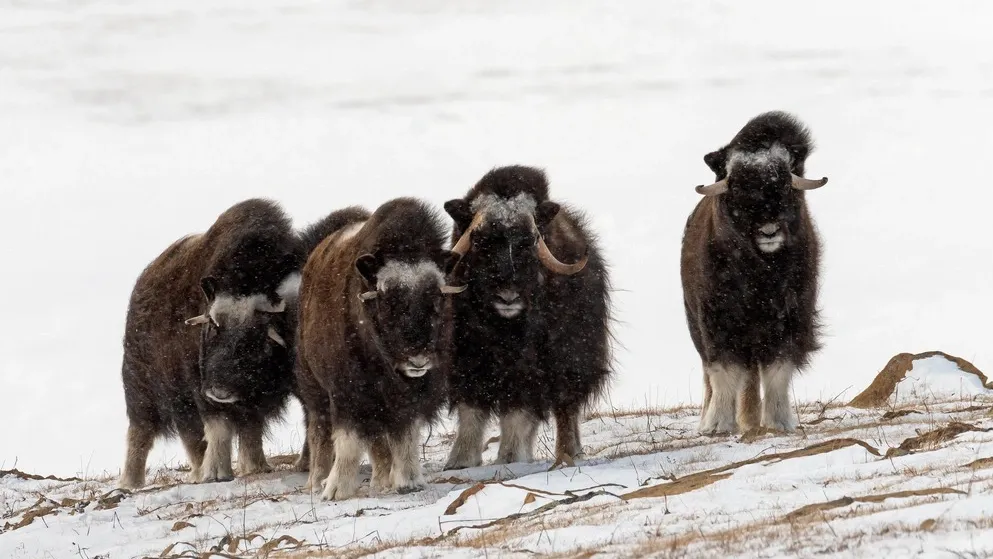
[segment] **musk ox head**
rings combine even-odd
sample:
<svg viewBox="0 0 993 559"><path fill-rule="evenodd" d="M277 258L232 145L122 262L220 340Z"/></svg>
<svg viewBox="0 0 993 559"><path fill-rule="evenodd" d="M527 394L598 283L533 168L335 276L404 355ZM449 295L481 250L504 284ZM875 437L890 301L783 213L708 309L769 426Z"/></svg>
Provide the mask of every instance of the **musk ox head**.
<svg viewBox="0 0 993 559"><path fill-rule="evenodd" d="M374 332L381 354L396 372L408 378L420 378L439 365L439 342L441 334L443 296L461 292L466 288L446 285L443 270L450 257L449 251L440 251L437 255L411 260L387 258L377 254L365 254L356 259L355 266L365 285L365 290L359 296L365 316Z"/></svg>
<svg viewBox="0 0 993 559"><path fill-rule="evenodd" d="M551 201L537 202L531 194L522 191L511 198L489 193L483 194L470 201L458 198L445 203L445 209L463 233L451 251L461 259L456 266L456 275L467 277L471 300L474 306L488 308L502 319L514 319L525 315L532 305L537 287L543 282L542 272L546 269L559 274L576 274L586 266L586 255L576 264L564 264L551 253L544 239L544 233L560 211L560 205Z"/></svg>
<svg viewBox="0 0 993 559"><path fill-rule="evenodd" d="M187 325L201 325L200 358L201 389L204 396L213 403L228 404L251 399L255 396L274 389L290 376L292 363L287 342L294 335L291 319L292 310L287 312L287 299L295 300L300 280L299 273L293 273L285 278L273 294L234 295L219 288L217 280L212 277L202 278L201 287L208 303L208 310L205 314L186 320Z"/></svg>
<svg viewBox="0 0 993 559"><path fill-rule="evenodd" d="M812 149L809 133L798 120L784 113L775 112L761 115L748 123L728 146L706 155L704 159L719 180L711 185L695 187L697 192L705 196L720 196L719 203L734 230L744 237L752 239L757 250L763 253L772 253L789 244L798 227L804 199L803 191L820 188L828 182L827 178L813 180L802 177L806 157Z"/></svg>

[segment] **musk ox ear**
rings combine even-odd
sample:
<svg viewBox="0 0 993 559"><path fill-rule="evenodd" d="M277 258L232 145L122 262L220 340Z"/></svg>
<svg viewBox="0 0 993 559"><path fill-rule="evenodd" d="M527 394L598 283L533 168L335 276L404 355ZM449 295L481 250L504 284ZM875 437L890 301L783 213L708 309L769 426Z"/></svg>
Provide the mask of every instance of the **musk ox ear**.
<svg viewBox="0 0 993 559"><path fill-rule="evenodd" d="M460 230L464 230L469 227L474 216L469 202L462 199L454 199L448 201L444 204L444 208Z"/></svg>
<svg viewBox="0 0 993 559"><path fill-rule="evenodd" d="M376 275L382 266L382 263L378 257L372 254L363 254L356 259L355 264L356 269L364 278L368 285L376 285Z"/></svg>
<svg viewBox="0 0 993 559"><path fill-rule="evenodd" d="M559 204L551 201L545 201L537 206L535 223L539 228L543 228L550 224L559 213L561 208Z"/></svg>
<svg viewBox="0 0 993 559"><path fill-rule="evenodd" d="M209 302L214 300L217 290L217 280L211 276L207 276L202 278L200 283L202 291Z"/></svg>
<svg viewBox="0 0 993 559"><path fill-rule="evenodd" d="M709 153L704 156L704 161L713 172L720 178L726 174L727 152L727 148L722 148L722 149Z"/></svg>

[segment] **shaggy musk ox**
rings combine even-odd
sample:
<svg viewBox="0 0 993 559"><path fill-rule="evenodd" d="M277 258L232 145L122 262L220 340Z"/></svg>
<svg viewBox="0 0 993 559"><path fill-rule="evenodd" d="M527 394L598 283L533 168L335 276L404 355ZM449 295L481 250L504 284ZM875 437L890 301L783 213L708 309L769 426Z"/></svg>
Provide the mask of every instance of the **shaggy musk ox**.
<svg viewBox="0 0 993 559"><path fill-rule="evenodd" d="M501 433L497 464L532 460L538 425L552 413L556 420L556 462L569 464L582 456L579 426L581 412L602 392L610 373L609 286L606 266L582 215L549 200L547 179L541 170L518 165L491 170L462 198L446 202L445 208L455 222L453 252L462 257L452 273L466 283L468 291L452 300L452 366L449 380L451 405L458 415L458 434L445 469L472 467L481 464L484 428L492 414L499 417Z"/></svg>
<svg viewBox="0 0 993 559"><path fill-rule="evenodd" d="M316 489L326 475L322 499L346 499L354 495L359 487L358 468L363 453L368 448L372 464L372 487L376 490L414 491L424 486L418 455L421 425L434 420L444 402L446 361L441 324L444 294L461 290L445 285L443 272L450 253L444 249L444 230L436 213L417 200L402 198L384 204L372 216L350 208L351 224L325 239L312 253L304 267L300 303L299 351L296 375L306 410L310 456L310 487Z"/></svg>
<svg viewBox="0 0 993 559"><path fill-rule="evenodd" d="M759 427L760 418L766 428L791 431L797 423L790 407L789 393L793 373L807 364L811 353L819 349L816 301L818 286L819 240L805 200L805 192L825 185L828 179L803 179L805 160L813 148L809 132L795 117L779 111L756 116L724 147L703 158L716 175L717 183L695 189L704 196L687 221L682 247L681 274L687 320L693 342L703 361L705 394L700 429L706 433L731 433ZM764 402L759 396L759 382L764 392Z"/></svg>
<svg viewBox="0 0 993 559"><path fill-rule="evenodd" d="M144 485L146 458L157 436L178 434L190 460L193 481L219 481L233 478L231 448L233 434L239 435L239 465L242 475L269 470L261 445L266 422L281 412L292 389L292 342L296 321L295 304L303 256L289 219L274 202L254 199L237 204L223 213L206 233L186 237L173 244L143 271L132 293L126 321L122 374L128 418L127 455L120 486L133 489Z"/></svg>

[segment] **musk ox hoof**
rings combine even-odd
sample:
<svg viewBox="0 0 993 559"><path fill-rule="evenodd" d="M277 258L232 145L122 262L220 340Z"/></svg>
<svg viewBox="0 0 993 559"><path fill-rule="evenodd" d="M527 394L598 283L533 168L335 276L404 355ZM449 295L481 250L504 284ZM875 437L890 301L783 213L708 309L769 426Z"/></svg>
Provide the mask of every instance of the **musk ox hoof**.
<svg viewBox="0 0 993 559"><path fill-rule="evenodd" d="M324 489L321 496L321 501L337 501L349 499L354 496L357 492L359 484L357 479L348 479L332 474L324 483Z"/></svg>
<svg viewBox="0 0 993 559"><path fill-rule="evenodd" d="M422 491L427 488L425 482L414 482L404 485L398 486L396 490L398 494L403 495Z"/></svg>
<svg viewBox="0 0 993 559"><path fill-rule="evenodd" d="M480 466L482 465L482 461L481 457L477 458L467 458L462 457L458 458L452 458L444 465L444 470L454 470L471 468Z"/></svg>
<svg viewBox="0 0 993 559"><path fill-rule="evenodd" d="M145 485L143 481L140 482L126 477L122 477L118 485L119 488L125 490L134 491L140 489Z"/></svg>
<svg viewBox="0 0 993 559"><path fill-rule="evenodd" d="M272 467L266 462L262 464L247 464L243 467L239 468L240 472L239 473L244 476L251 475L270 473L274 471Z"/></svg>
<svg viewBox="0 0 993 559"><path fill-rule="evenodd" d="M763 426L769 430L787 433L792 433L796 431L797 427L797 421L792 418L782 419L764 422Z"/></svg>
<svg viewBox="0 0 993 559"><path fill-rule="evenodd" d="M226 482L234 480L234 476L233 473L208 473L210 474L205 474L200 478L200 483Z"/></svg>

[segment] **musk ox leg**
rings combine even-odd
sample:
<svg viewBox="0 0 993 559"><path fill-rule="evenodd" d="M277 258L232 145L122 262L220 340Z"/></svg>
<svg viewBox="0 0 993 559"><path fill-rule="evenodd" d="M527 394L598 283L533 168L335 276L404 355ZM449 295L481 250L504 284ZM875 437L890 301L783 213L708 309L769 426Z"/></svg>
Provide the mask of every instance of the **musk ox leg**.
<svg viewBox="0 0 993 559"><path fill-rule="evenodd" d="M387 491L391 485L391 478L392 456L389 444L386 437L377 437L370 445L370 459L372 467L371 486L372 490L379 492Z"/></svg>
<svg viewBox="0 0 993 559"><path fill-rule="evenodd" d="M120 482L120 488L134 490L143 487L145 483L145 468L148 455L153 445L156 434L154 427L133 422L129 426L127 434L127 451L125 465Z"/></svg>
<svg viewBox="0 0 993 559"><path fill-rule="evenodd" d="M252 422L238 427L238 463L240 475L249 475L273 471L266 459L263 448L263 438L264 428L261 423Z"/></svg>
<svg viewBox="0 0 993 559"><path fill-rule="evenodd" d="M701 425L701 433L721 435L735 433L737 428L736 410L739 397L745 387L748 373L747 369L737 364L730 364L710 363L705 366L705 374L709 381L712 391L712 396Z"/></svg>
<svg viewBox="0 0 993 559"><path fill-rule="evenodd" d="M310 449L309 468L310 472L307 487L312 490L318 490L329 475L334 459L334 447L332 437L332 428L329 413L313 413L308 411L307 430L307 437Z"/></svg>
<svg viewBox="0 0 993 559"><path fill-rule="evenodd" d="M419 422L415 422L405 433L388 436L389 449L392 457L392 462L390 470L390 482L393 489L402 494L423 490L426 486L422 473L421 466L418 454L421 430Z"/></svg>
<svg viewBox="0 0 993 559"><path fill-rule="evenodd" d="M798 422L790 403L790 392L792 377L796 369L792 362L785 361L778 361L769 366L763 366L760 370L764 398L762 409L762 424L767 428L790 432L795 430Z"/></svg>
<svg viewBox="0 0 993 559"><path fill-rule="evenodd" d="M500 417L501 439L496 464L507 464L517 462L531 462L534 458L533 454L537 431L540 421L532 413L522 410L513 410Z"/></svg>
<svg viewBox="0 0 993 559"><path fill-rule="evenodd" d="M186 452L191 469L188 479L190 483L197 483L200 481L203 461L205 456L207 445L204 439L203 427L198 417L194 428L186 427L179 427L179 436Z"/></svg>
<svg viewBox="0 0 993 559"><path fill-rule="evenodd" d="M446 470L469 468L482 465L483 438L487 422L489 418L486 412L463 403L457 406L458 420L457 435L445 467Z"/></svg>
<svg viewBox="0 0 993 559"><path fill-rule="evenodd" d="M234 431L226 419L219 417L211 417L204 421L204 431L207 447L201 471L201 483L233 480L234 476L232 465L232 442Z"/></svg>
<svg viewBox="0 0 993 559"><path fill-rule="evenodd" d="M569 409L567 410L555 410L556 428L556 464L574 465L575 461L584 459L580 435L580 409Z"/></svg>
<svg viewBox="0 0 993 559"><path fill-rule="evenodd" d="M736 419L740 433L745 433L760 426L760 405L761 399L759 381L759 372L756 370L748 370L742 382L737 400L737 415Z"/></svg>
<svg viewBox="0 0 993 559"><path fill-rule="evenodd" d="M356 432L344 429L333 430L334 462L330 472L325 482L321 500L345 500L355 495L360 485L359 474L359 467L365 445Z"/></svg>
<svg viewBox="0 0 993 559"><path fill-rule="evenodd" d="M294 471L301 472L308 472L310 468L310 446L308 437L309 429L308 425L309 421L308 415L305 411L304 416L305 433L302 448L294 464Z"/></svg>
<svg viewBox="0 0 993 559"><path fill-rule="evenodd" d="M703 402L701 409L701 416L699 428L700 432L707 432L713 429L713 426L708 427L706 422L712 399L713 393L709 375L709 368L704 363L703 370L704 391Z"/></svg>

